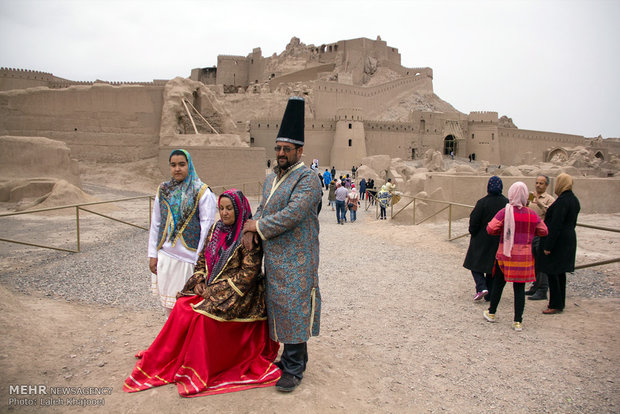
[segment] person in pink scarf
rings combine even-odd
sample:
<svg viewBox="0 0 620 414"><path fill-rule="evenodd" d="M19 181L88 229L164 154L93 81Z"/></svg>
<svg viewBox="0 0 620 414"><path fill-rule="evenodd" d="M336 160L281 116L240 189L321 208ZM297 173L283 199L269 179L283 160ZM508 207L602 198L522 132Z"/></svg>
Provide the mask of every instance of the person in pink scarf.
<svg viewBox="0 0 620 414"><path fill-rule="evenodd" d="M548 231L546 226L535 212L526 206L529 193L526 185L522 182L515 182L508 191L509 202L504 209L500 210L487 225L487 232L491 235L500 235L500 243L497 251L493 274L494 279L489 309L482 314L488 322L495 322L496 318L495 314L506 282L513 282L514 300L514 317L513 328L517 331L522 331L522 316L525 304L525 283L535 281L534 259L532 255L531 246L534 236L546 236Z"/></svg>

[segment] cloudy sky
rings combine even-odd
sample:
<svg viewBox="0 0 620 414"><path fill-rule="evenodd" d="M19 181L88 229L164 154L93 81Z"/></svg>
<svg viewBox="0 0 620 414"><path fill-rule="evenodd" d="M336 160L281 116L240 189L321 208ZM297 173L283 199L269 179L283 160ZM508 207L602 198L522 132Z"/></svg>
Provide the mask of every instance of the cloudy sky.
<svg viewBox="0 0 620 414"><path fill-rule="evenodd" d="M391 46L399 49L404 67L433 67L435 93L462 112L487 110L511 117L518 128L620 138L620 0L505 0L413 1L367 0L263 0L259 1L211 0L140 1L128 0L0 0L0 66L45 71L70 80L146 81L190 75L191 69L216 65L218 54L247 55L255 47L261 47L264 56L282 52L292 36L299 37L303 43L316 45L360 37L375 39L378 35Z"/></svg>

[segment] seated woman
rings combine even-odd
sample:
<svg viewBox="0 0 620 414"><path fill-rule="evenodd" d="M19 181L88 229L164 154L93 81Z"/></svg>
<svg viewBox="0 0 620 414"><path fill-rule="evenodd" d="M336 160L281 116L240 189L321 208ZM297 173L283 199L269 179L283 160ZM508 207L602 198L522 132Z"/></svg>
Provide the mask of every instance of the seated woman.
<svg viewBox="0 0 620 414"><path fill-rule="evenodd" d="M240 191L232 189L220 195L218 204L221 219L213 225L207 237L205 249L201 251L193 275L180 293L168 320L155 340L147 350L138 352L138 361L132 373L125 381L123 388L124 392L135 392L170 383L176 383L180 396L187 397L216 394L275 385L282 372L273 364L280 345L269 338L266 316L264 279L261 274L262 248L258 246L248 252L241 243L242 229L247 219L251 218L251 209L248 201Z"/></svg>

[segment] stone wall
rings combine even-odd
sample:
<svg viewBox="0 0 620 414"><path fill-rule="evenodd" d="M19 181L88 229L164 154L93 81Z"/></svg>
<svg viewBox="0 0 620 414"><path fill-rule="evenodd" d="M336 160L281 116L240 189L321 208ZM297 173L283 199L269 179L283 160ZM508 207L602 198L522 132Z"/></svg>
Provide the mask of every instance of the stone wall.
<svg viewBox="0 0 620 414"><path fill-rule="evenodd" d="M50 73L30 70L8 68L2 67L0 70L0 91L4 91L18 89L23 89L44 86L48 86L49 83L57 79L55 76Z"/></svg>
<svg viewBox="0 0 620 414"><path fill-rule="evenodd" d="M313 67L278 76L272 79L269 83L271 91L275 91L280 83L299 82L313 81L317 79L320 73L333 71L335 67L335 64L326 64Z"/></svg>
<svg viewBox="0 0 620 414"><path fill-rule="evenodd" d="M102 84L91 86L83 86L58 89L39 88L15 91L0 92L0 135L41 136L65 142L71 150L73 156L82 160L113 162L131 161L153 157L157 155L163 96L163 86L122 86L118 87Z"/></svg>
<svg viewBox="0 0 620 414"><path fill-rule="evenodd" d="M65 143L49 139L44 137L0 136L0 176L2 181L11 180L24 180L36 178L46 179L65 180L81 188L81 183L78 164L72 157L74 157L69 148Z"/></svg>
<svg viewBox="0 0 620 414"><path fill-rule="evenodd" d="M316 119L330 119L340 108L357 107L361 108L365 118L372 118L373 114L381 113L396 101L405 88L426 93L433 93L432 78L425 76L410 76L374 86L368 87L341 84L335 82L317 81L313 90Z"/></svg>
<svg viewBox="0 0 620 414"><path fill-rule="evenodd" d="M620 178L595 178L573 177L574 181L573 189L581 204L581 213L588 214L593 213L608 214L620 212ZM475 205L476 201L486 195L487 182L490 176L471 176L434 173L425 180L425 191L430 195L439 188L443 189L444 200L471 205ZM520 177L510 176L503 176L502 178L504 190L502 194L507 195L509 187L516 181L523 181L531 191L534 191L536 177L524 176ZM471 209L457 208L453 210L453 218L469 217ZM553 195L553 190L555 183L555 178L550 176L551 182L547 191ZM600 195L608 195L603 197Z"/></svg>
<svg viewBox="0 0 620 414"><path fill-rule="evenodd" d="M229 85L247 87L248 83L249 70L248 65L247 58L243 56L218 55L218 59L216 80L216 84L223 85Z"/></svg>
<svg viewBox="0 0 620 414"><path fill-rule="evenodd" d="M233 147L183 147L190 153L198 175L202 181L214 188L214 192L220 194L222 189L216 187L224 185L233 185L243 191L242 184L246 184L246 194L259 194L257 182L264 183L266 159L264 148ZM159 159L158 163L161 171L166 177L170 176L169 161L170 153L177 147L160 147L159 152Z"/></svg>
<svg viewBox="0 0 620 414"><path fill-rule="evenodd" d="M559 147L587 146L585 137L577 135L509 128L499 128L499 135L500 159L503 164L514 165L525 163L548 161L544 159L544 154L547 149ZM524 153L531 153L533 159L527 160L522 159Z"/></svg>

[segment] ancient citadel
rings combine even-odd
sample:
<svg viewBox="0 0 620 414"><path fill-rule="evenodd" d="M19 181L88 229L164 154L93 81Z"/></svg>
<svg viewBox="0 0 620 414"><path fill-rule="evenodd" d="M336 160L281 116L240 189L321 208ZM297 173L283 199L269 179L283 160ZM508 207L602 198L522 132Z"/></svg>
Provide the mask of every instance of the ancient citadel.
<svg viewBox="0 0 620 414"><path fill-rule="evenodd" d="M215 184L263 177L288 96L299 95L306 98L306 159L320 159L320 165L346 169L359 164L365 157L382 154L402 160L428 159L436 151L466 159L470 156L495 166L532 164L553 161L559 163L580 157L590 162L572 166L583 168L583 176L613 177L618 169L619 138L589 138L572 134L518 129L510 118L491 111L461 113L433 93L433 70L427 67L409 68L402 66L399 51L379 38L375 40L364 38L345 40L325 45L305 45L294 37L281 54L263 58L260 47L245 56L218 55L217 66L192 69L190 77L148 82L75 82L42 72L0 68L0 135L45 137L65 142L74 158L107 162L122 162L159 156L163 169L170 147L184 145L199 153L203 161L200 174ZM242 162L244 166L235 177L219 175L213 166Z"/></svg>

